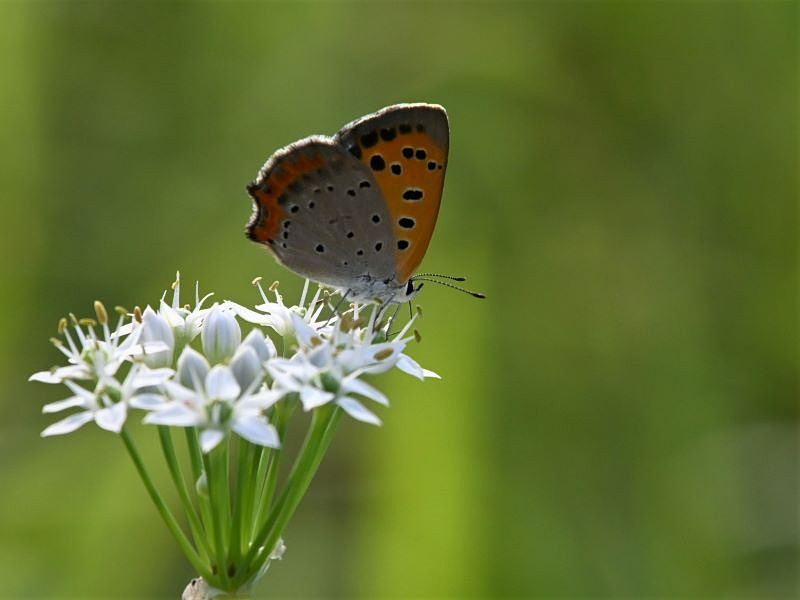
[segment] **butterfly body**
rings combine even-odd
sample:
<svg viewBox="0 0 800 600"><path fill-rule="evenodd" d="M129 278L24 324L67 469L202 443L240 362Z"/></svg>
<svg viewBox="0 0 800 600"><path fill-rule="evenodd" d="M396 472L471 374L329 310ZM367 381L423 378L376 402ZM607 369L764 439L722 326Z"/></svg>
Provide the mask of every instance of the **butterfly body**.
<svg viewBox="0 0 800 600"><path fill-rule="evenodd" d="M254 202L254 211L247 228L248 238L267 246L281 263L302 276L345 291L350 299L385 302L404 302L416 293L409 279L422 260L432 235L439 209L447 161L449 134L447 115L441 106L429 104L402 104L391 106L345 125L335 136L310 136L277 151L265 164L248 190Z"/></svg>

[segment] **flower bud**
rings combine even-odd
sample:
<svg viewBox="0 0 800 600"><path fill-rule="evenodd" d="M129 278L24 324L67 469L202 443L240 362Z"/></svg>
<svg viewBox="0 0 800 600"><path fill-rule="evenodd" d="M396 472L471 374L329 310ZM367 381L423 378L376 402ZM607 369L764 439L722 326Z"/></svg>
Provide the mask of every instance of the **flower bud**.
<svg viewBox="0 0 800 600"><path fill-rule="evenodd" d="M216 306L207 314L201 334L202 346L205 354L211 364L218 364L232 357L241 341L241 329L232 311L224 311Z"/></svg>
<svg viewBox="0 0 800 600"><path fill-rule="evenodd" d="M210 369L210 365L207 361L201 354L189 347L186 347L179 358L177 365L177 373L179 382L185 387L199 391L203 390L205 379Z"/></svg>
<svg viewBox="0 0 800 600"><path fill-rule="evenodd" d="M142 319L143 324L140 339L144 349L143 359L146 365L152 368L169 367L172 365L174 346L174 336L172 330L166 320L149 307L147 307L143 314ZM147 351L147 342L162 342L167 345L167 349L151 352Z"/></svg>
<svg viewBox="0 0 800 600"><path fill-rule="evenodd" d="M266 337L257 329L253 329L245 338L242 344L250 347L254 350L259 362L263 363L277 355L277 352L274 344L270 338Z"/></svg>
<svg viewBox="0 0 800 600"><path fill-rule="evenodd" d="M237 351L230 364L234 377L242 390L254 390L262 378L264 373L258 357L255 351L248 345L242 345Z"/></svg>

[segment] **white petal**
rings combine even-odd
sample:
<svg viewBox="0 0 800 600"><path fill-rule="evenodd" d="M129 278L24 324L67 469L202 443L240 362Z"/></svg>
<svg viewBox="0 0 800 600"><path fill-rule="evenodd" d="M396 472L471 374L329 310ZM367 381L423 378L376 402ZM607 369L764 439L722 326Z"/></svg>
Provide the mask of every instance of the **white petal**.
<svg viewBox="0 0 800 600"><path fill-rule="evenodd" d="M131 383L133 389L138 389L144 387L160 385L170 378L175 372L175 371L169 368L163 368L153 369L143 368L134 374Z"/></svg>
<svg viewBox="0 0 800 600"><path fill-rule="evenodd" d="M63 383L73 391L76 395L92 402L92 403L96 403L96 398L94 393L82 387L77 385L69 380L65 380Z"/></svg>
<svg viewBox="0 0 800 600"><path fill-rule="evenodd" d="M211 369L206 378L205 384L207 396L211 398L231 401L237 398L241 391L241 389L234 376L230 368L226 366L218 365Z"/></svg>
<svg viewBox="0 0 800 600"><path fill-rule="evenodd" d="M304 410L307 411L325 404L334 399L335 395L332 393L324 391L310 385L306 385L301 390L300 397Z"/></svg>
<svg viewBox="0 0 800 600"><path fill-rule="evenodd" d="M47 370L38 372L31 375L28 380L30 382L35 381L50 384L57 384L62 382L62 378L55 375L54 371Z"/></svg>
<svg viewBox="0 0 800 600"><path fill-rule="evenodd" d="M193 403L202 397L196 391L192 390L170 380L163 383L163 385L169 397L174 400L186 403Z"/></svg>
<svg viewBox="0 0 800 600"><path fill-rule="evenodd" d="M68 408L77 407L81 407L85 409L89 409L93 408L93 402L91 405L87 404L86 400L77 396L75 396L59 401L47 404L42 409L42 413L50 413L59 412Z"/></svg>
<svg viewBox="0 0 800 600"><path fill-rule="evenodd" d="M381 423L380 419L355 399L348 397L342 397L336 403L351 416L360 421L376 425L380 425Z"/></svg>
<svg viewBox="0 0 800 600"><path fill-rule="evenodd" d="M144 423L150 424L171 425L181 427L186 427L199 425L203 423L202 417L179 402L169 402L162 407L164 408L149 413L144 419Z"/></svg>
<svg viewBox="0 0 800 600"><path fill-rule="evenodd" d="M93 420L93 414L89 411L76 413L47 427L41 434L42 437L65 434L74 431L83 425Z"/></svg>
<svg viewBox="0 0 800 600"><path fill-rule="evenodd" d="M220 443L224 438L224 434L222 431L210 429L211 430L203 430L200 434L200 443L203 453L208 453Z"/></svg>
<svg viewBox="0 0 800 600"><path fill-rule="evenodd" d="M119 402L109 407L96 411L95 416L95 420L98 426L106 430L116 433L120 432L127 416L127 406L125 402Z"/></svg>
<svg viewBox="0 0 800 600"><path fill-rule="evenodd" d="M202 346L205 354L211 364L218 364L231 358L241 342L241 329L232 310L223 310L217 305L210 311L205 320L201 333Z"/></svg>
<svg viewBox="0 0 800 600"><path fill-rule="evenodd" d="M277 352L274 344L270 338L265 336L258 328L253 328L243 341L242 344L251 347L255 352L260 362L263 363L277 355Z"/></svg>
<svg viewBox="0 0 800 600"><path fill-rule="evenodd" d="M129 405L134 408L146 410L154 410L162 408L167 402L166 398L158 394L150 393L143 393L132 397L129 401Z"/></svg>
<svg viewBox="0 0 800 600"><path fill-rule="evenodd" d="M288 393L287 390L277 389L262 391L242 399L236 406L243 410L262 411L273 405Z"/></svg>
<svg viewBox="0 0 800 600"><path fill-rule="evenodd" d="M61 383L66 379L79 379L84 380L89 378L89 373L87 369L82 363L78 365L71 365L58 368L54 370L46 371L41 371L31 375L28 381L35 381L52 384L55 383Z"/></svg>
<svg viewBox="0 0 800 600"><path fill-rule="evenodd" d="M245 439L255 444L276 448L280 447L280 442L277 430L262 417L253 415L249 415L235 420L231 428L239 435Z"/></svg>
<svg viewBox="0 0 800 600"><path fill-rule="evenodd" d="M381 392L372 386L352 376L350 376L343 379L341 383L342 390L347 393L355 393L364 396L384 405L388 406L389 404L388 398Z"/></svg>
<svg viewBox="0 0 800 600"><path fill-rule="evenodd" d="M311 327L298 315L291 310L290 315L295 334L301 345L306 347L311 346L311 339L316 336L317 332Z"/></svg>
<svg viewBox="0 0 800 600"><path fill-rule="evenodd" d="M397 368L423 381L427 377L442 379L439 375L432 371L423 368L415 361L406 355L401 355L396 364Z"/></svg>
<svg viewBox="0 0 800 600"><path fill-rule="evenodd" d="M177 379L184 387L200 391L202 391L206 377L210 370L210 366L207 360L201 354L187 345L178 359L177 366Z"/></svg>
<svg viewBox="0 0 800 600"><path fill-rule="evenodd" d="M233 358L230 363L231 370L241 390L247 390L251 391L257 388L259 384L263 381L263 371L261 362L254 348L249 345L242 344L237 350Z"/></svg>

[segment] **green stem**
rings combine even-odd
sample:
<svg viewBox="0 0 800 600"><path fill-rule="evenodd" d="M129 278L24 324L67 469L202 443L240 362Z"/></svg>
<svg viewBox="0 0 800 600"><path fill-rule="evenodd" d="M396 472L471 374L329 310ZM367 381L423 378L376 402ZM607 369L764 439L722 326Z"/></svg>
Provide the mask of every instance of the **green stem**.
<svg viewBox="0 0 800 600"><path fill-rule="evenodd" d="M311 424L302 449L295 462L286 485L268 519L260 529L242 563L242 576L246 579L258 572L271 555L285 527L305 493L330 443L341 415L341 409L334 406L326 406L314 410Z"/></svg>
<svg viewBox="0 0 800 600"><path fill-rule="evenodd" d="M217 563L217 570L216 577L208 583L219 581L223 589L227 588L229 581L225 561L226 553L223 522L223 508L221 502L222 491L218 489L223 484L220 474L222 466L215 457L223 450L218 447L207 454L203 454L203 458L207 479L214 536L214 553Z"/></svg>
<svg viewBox="0 0 800 600"><path fill-rule="evenodd" d="M251 459L250 472L245 476L249 487L242 511L242 539L247 547L251 541L254 532L256 512L256 496L260 497L263 489L262 480L260 477L262 462L265 462L264 455L267 450L264 446L255 445Z"/></svg>
<svg viewBox="0 0 800 600"><path fill-rule="evenodd" d="M237 436L239 449L236 488L236 494L233 515L233 520L231 539L229 550L229 560L231 564L237 564L242 554L241 539L249 540L249 535L243 535L244 521L244 513L248 503L248 499L253 493L253 483L252 478L248 477L248 473L252 468L254 445Z"/></svg>
<svg viewBox="0 0 800 600"><path fill-rule="evenodd" d="M197 430L195 427L186 427L185 431L187 444L193 476L196 488L201 479L205 475L207 484L208 476L204 470L203 454L199 445ZM214 539L214 532L213 521L211 514L210 504L206 486L205 492L197 488L198 501L200 508L200 515L206 531L209 540Z"/></svg>
<svg viewBox="0 0 800 600"><path fill-rule="evenodd" d="M128 452L154 504L185 555L197 573L207 579L212 576L210 572L199 556L159 494L145 467L141 457L132 439L123 427L120 434Z"/></svg>
<svg viewBox="0 0 800 600"><path fill-rule="evenodd" d="M195 543L199 545L203 553L202 558L207 559L211 554L210 546L204 529L189 495L185 480L178 462L169 428L163 425L158 427L159 435L164 456L167 462L172 479L185 510Z"/></svg>
<svg viewBox="0 0 800 600"><path fill-rule="evenodd" d="M267 450L266 460L263 455L260 462L256 481L261 485L258 508L251 532L252 536L255 532L255 528L263 525L267 518L277 483L279 472L279 463L283 451L282 447ZM295 403L275 407L275 422L280 440L284 440L289 420L295 408Z"/></svg>

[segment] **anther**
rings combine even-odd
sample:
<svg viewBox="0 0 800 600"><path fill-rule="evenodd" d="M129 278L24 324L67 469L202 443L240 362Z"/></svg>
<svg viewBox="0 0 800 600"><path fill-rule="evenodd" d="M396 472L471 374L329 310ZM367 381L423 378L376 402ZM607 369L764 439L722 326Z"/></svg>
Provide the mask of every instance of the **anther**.
<svg viewBox="0 0 800 600"><path fill-rule="evenodd" d="M422 339L421 335L417 329L414 329L413 332L414 337L416 342L419 343L420 343Z"/></svg>
<svg viewBox="0 0 800 600"><path fill-rule="evenodd" d="M125 307L118 305L117 304L114 308L115 312L121 316L127 316L129 312Z"/></svg>
<svg viewBox="0 0 800 600"><path fill-rule="evenodd" d="M135 306L133 312L134 318L138 323L142 323L143 321L142 312L140 307L139 306Z"/></svg>
<svg viewBox="0 0 800 600"><path fill-rule="evenodd" d="M278 289L279 285L279 281L277 280L276 280L268 287L269 291L274 292Z"/></svg>
<svg viewBox="0 0 800 600"><path fill-rule="evenodd" d="M251 282L252 285L257 285L262 281L262 277L260 276L256 276Z"/></svg>
<svg viewBox="0 0 800 600"><path fill-rule="evenodd" d="M101 301L97 300L94 303L94 308L97 318L98 322L104 325L108 323L108 315L105 307Z"/></svg>
<svg viewBox="0 0 800 600"><path fill-rule="evenodd" d="M65 330L68 326L68 322L66 318L62 317L58 322L58 328L57 326L58 333L59 335L63 335Z"/></svg>
<svg viewBox="0 0 800 600"><path fill-rule="evenodd" d="M88 318L83 318L79 319L78 323L83 326L93 327L97 325L97 321L91 318L86 317Z"/></svg>
<svg viewBox="0 0 800 600"><path fill-rule="evenodd" d="M393 354L394 350L391 348L385 348L374 355L375 360L379 360L377 361L383 360L389 357Z"/></svg>

